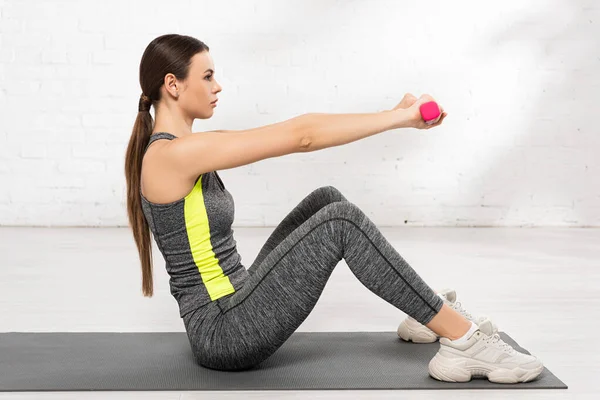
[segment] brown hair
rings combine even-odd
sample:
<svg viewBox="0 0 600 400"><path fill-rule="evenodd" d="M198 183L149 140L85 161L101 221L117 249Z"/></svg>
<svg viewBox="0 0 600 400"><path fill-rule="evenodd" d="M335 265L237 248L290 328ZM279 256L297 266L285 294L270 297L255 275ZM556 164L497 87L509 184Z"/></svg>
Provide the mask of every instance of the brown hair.
<svg viewBox="0 0 600 400"><path fill-rule="evenodd" d="M139 69L139 76L142 93L138 106L138 112L126 152L125 161L125 174L127 189L127 212L141 263L142 273L142 291L144 296L153 297L152 250L149 225L143 213L141 202L141 172L143 156L153 130L153 119L149 111L151 105L156 106L160 100L160 89L164 82L165 74L172 73L178 79L183 81L187 79L192 57L196 54L205 51L209 51L209 47L201 41L190 36L175 34L168 34L157 37L149 43L142 56Z"/></svg>

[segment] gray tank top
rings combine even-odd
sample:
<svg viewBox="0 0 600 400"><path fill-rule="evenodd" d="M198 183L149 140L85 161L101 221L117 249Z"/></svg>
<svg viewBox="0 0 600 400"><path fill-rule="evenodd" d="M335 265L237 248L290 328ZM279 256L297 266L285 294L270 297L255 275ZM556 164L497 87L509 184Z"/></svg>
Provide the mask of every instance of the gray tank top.
<svg viewBox="0 0 600 400"><path fill-rule="evenodd" d="M178 303L181 317L210 302L239 290L249 275L241 261L231 227L234 219L235 210L233 197L225 187L216 170L199 175L191 192L183 198L167 204L159 204L150 202L140 193L143 211L156 243L166 262L166 269L170 277L170 291ZM159 139L173 140L178 137L166 132L159 132L152 135L144 153L150 144Z"/></svg>

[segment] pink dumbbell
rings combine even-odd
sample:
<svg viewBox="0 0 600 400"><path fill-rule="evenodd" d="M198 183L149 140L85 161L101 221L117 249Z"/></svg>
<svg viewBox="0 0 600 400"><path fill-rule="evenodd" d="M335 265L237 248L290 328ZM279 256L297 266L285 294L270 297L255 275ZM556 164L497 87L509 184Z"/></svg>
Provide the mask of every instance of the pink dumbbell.
<svg viewBox="0 0 600 400"><path fill-rule="evenodd" d="M441 113L440 109L436 102L431 101L426 103L425 103L420 106L420 112L422 117L426 124L432 124L436 122Z"/></svg>

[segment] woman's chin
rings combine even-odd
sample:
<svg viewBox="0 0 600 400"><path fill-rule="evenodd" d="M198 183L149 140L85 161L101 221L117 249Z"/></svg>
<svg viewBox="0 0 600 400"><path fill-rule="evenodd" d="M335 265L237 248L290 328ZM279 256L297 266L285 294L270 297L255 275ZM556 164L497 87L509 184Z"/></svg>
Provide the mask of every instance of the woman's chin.
<svg viewBox="0 0 600 400"><path fill-rule="evenodd" d="M214 112L214 109L210 109L202 113L201 116L197 117L199 119L207 119L213 116Z"/></svg>

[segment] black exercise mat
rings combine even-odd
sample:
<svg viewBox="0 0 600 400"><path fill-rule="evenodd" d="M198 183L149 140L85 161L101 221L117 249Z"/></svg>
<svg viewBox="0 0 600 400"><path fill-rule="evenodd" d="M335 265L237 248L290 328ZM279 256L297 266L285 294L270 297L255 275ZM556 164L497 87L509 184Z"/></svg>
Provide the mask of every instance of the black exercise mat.
<svg viewBox="0 0 600 400"><path fill-rule="evenodd" d="M439 343L417 344L402 341L395 332L295 332L282 347L263 363L251 370L236 372L210 370L195 364L186 332L102 333L12 333L0 333L0 391L100 391L209 390L281 390L380 389L566 389L566 385L547 369L533 382L514 384L494 384L485 379L475 379L467 383L450 383L437 381L428 375L428 364L439 348ZM509 336L501 332L502 339L524 352Z"/></svg>

